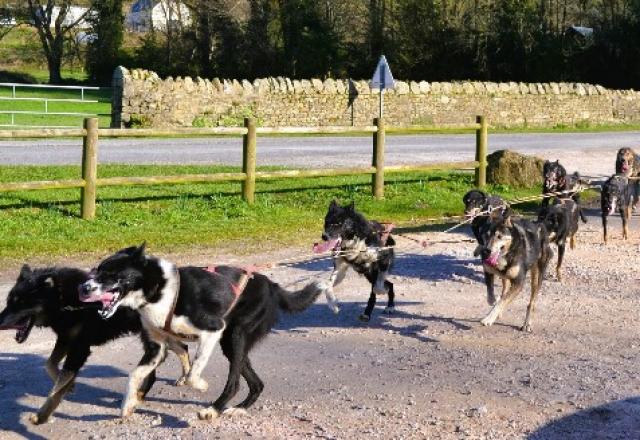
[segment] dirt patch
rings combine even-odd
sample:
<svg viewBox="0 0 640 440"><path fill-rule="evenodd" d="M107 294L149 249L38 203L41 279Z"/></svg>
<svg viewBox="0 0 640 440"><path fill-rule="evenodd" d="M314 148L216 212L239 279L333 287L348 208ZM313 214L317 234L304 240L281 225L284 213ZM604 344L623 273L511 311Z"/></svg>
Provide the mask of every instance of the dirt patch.
<svg viewBox="0 0 640 440"><path fill-rule="evenodd" d="M623 243L619 224L613 225L613 242L603 247L598 219L592 216L579 233L578 250L567 252L565 280L561 285L551 277L543 284L532 335L516 330L523 323L528 291L523 292L493 328L482 328L477 321L488 312L480 267L471 243L434 243L424 251L399 238L400 254L393 279L398 296L397 314L382 316L385 298L381 298L370 324L357 321L368 295L368 283L351 272L337 292L342 304L341 314L333 315L322 300L303 314L283 317L276 329L252 354L253 365L266 384L265 392L245 418L222 418L211 423L198 422L196 412L219 394L226 378L227 364L218 350L206 372L212 388L204 394L171 385L180 370L173 355L159 369L159 381L133 418L123 423L118 418L118 409L129 373L142 355L140 344L133 336L95 349L72 394L62 403L53 422L34 428L27 418L41 404L51 384L42 366L53 345L52 332L36 329L24 345L15 344L12 332L0 332L3 410L0 414L0 438L159 438L351 438L536 439L632 438L640 432L637 368L639 360L637 314L639 300L635 286L639 234ZM328 278L330 263L322 260L267 272L283 285L301 285L305 278ZM247 259L214 253L168 256L179 263L201 263L234 260L239 263L279 259L308 249L285 249ZM466 234L428 234L431 241L465 239ZM2 273L3 280L11 280L16 273ZM245 397L244 385L235 401ZM10 281L0 286L5 293Z"/></svg>

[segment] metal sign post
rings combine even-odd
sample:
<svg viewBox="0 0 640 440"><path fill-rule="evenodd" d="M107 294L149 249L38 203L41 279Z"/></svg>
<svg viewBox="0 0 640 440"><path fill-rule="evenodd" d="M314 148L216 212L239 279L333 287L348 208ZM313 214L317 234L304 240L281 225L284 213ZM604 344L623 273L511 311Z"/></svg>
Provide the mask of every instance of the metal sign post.
<svg viewBox="0 0 640 440"><path fill-rule="evenodd" d="M383 96L385 89L390 89L394 88L394 80L385 56L383 54L379 60L371 81L371 89L379 88L379 116L381 120L383 116L384 100Z"/></svg>

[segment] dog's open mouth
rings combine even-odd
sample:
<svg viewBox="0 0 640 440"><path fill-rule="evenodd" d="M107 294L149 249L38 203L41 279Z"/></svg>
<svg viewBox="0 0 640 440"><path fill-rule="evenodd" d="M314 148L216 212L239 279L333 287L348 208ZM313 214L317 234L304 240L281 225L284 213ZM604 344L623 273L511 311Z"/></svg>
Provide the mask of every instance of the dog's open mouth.
<svg viewBox="0 0 640 440"><path fill-rule="evenodd" d="M114 286L113 288L99 293L90 293L87 295L80 295L80 300L83 302L98 302L102 303L102 309L98 311L99 315L104 319L108 319L115 313L121 302L122 294L119 286Z"/></svg>
<svg viewBox="0 0 640 440"><path fill-rule="evenodd" d="M22 343L26 341L33 327L36 319L32 316L27 316L15 324L11 325L4 326L0 326L0 330L16 330L15 340L19 343Z"/></svg>
<svg viewBox="0 0 640 440"><path fill-rule="evenodd" d="M621 169L623 173L625 173L629 171L629 167L628 164L624 163L626 164L622 164Z"/></svg>
<svg viewBox="0 0 640 440"><path fill-rule="evenodd" d="M334 239L330 239L321 243L315 243L313 247L313 253L323 253L331 251L334 251L338 249L341 243L341 238L336 238Z"/></svg>
<svg viewBox="0 0 640 440"><path fill-rule="evenodd" d="M486 257L483 261L483 263L487 265L492 267L496 267L498 263L500 255L500 254L501 253L498 252L490 254L487 258Z"/></svg>

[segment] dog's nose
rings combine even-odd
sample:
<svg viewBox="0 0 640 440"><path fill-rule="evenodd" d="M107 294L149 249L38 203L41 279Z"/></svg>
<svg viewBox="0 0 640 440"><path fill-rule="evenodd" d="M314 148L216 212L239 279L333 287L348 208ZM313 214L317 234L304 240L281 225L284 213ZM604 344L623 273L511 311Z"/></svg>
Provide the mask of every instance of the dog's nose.
<svg viewBox="0 0 640 440"><path fill-rule="evenodd" d="M488 258L491 254L490 250L486 248L482 248L480 252L480 255L483 260Z"/></svg>
<svg viewBox="0 0 640 440"><path fill-rule="evenodd" d="M327 234L326 233L322 233L322 237L321 235L322 240L326 241L330 239L329 238Z"/></svg>

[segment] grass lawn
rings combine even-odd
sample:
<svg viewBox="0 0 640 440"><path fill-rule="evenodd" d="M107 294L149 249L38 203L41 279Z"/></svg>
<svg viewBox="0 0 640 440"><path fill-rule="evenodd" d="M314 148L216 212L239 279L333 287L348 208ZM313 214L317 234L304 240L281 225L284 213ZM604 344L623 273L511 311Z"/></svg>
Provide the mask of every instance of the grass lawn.
<svg viewBox="0 0 640 440"><path fill-rule="evenodd" d="M175 252L200 246L230 248L235 253L249 254L263 248L313 243L319 238L327 205L331 199L354 200L357 208L370 218L386 221L413 228L423 224L425 219L435 216L460 214L462 210L461 196L473 186L473 175L461 172L389 174L386 189L386 198L382 201L374 201L370 194L370 176L341 177L257 182L256 204L249 206L239 196L240 183L134 187L107 187L98 189L97 217L93 222L79 219L79 190L58 190L0 193L0 261L13 264L32 259L54 263L58 257L87 257L89 264L94 258L116 249L146 240L152 252ZM204 166L142 166L106 165L99 168L99 177L158 175L237 171L236 167ZM74 178L80 175L80 167L70 166L46 167L22 166L0 167L0 181L11 181ZM540 192L539 188L517 191L502 187L491 187L490 191L510 198Z"/></svg>
<svg viewBox="0 0 640 440"><path fill-rule="evenodd" d="M111 101L110 90L89 91L85 92L85 99L100 101L96 103L62 102L48 102L48 112L66 112L99 114L100 126L108 127L110 123ZM19 125L73 126L82 126L83 116L50 115L25 115L17 114L14 122ZM46 89L16 88L16 98L81 99L80 90ZM45 105L43 101L14 100L0 99L0 111L44 111ZM0 98L12 97L12 91L11 87L0 86ZM11 116L8 114L0 114L0 124L11 124Z"/></svg>

